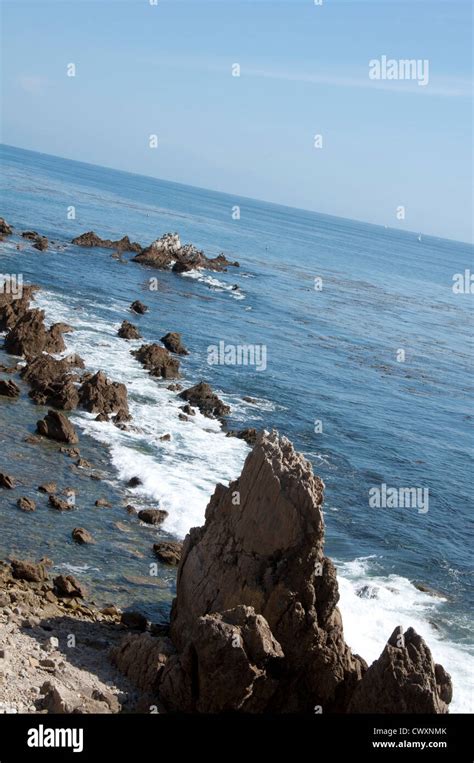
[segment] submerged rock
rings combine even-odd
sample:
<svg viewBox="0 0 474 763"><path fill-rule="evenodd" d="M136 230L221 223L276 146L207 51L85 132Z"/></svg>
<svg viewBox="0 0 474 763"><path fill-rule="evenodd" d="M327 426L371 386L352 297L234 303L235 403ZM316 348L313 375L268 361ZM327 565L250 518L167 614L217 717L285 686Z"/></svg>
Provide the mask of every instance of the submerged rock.
<svg viewBox="0 0 474 763"><path fill-rule="evenodd" d="M0 472L0 487L8 489L14 489L15 487L15 478L12 476Z"/></svg>
<svg viewBox="0 0 474 763"><path fill-rule="evenodd" d="M23 238L33 241L33 247L41 251L45 251L48 247L48 239L35 231L26 231L21 234Z"/></svg>
<svg viewBox="0 0 474 763"><path fill-rule="evenodd" d="M31 499L27 497L20 497L17 502L18 507L25 512L31 512L35 511L36 507L35 502Z"/></svg>

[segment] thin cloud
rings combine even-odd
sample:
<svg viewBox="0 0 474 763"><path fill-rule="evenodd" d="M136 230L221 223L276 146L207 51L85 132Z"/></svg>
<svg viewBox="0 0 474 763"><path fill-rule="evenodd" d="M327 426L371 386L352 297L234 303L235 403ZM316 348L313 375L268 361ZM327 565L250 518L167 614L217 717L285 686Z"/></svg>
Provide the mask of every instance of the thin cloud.
<svg viewBox="0 0 474 763"><path fill-rule="evenodd" d="M32 95L40 95L44 94L48 81L46 78L36 75L31 75L23 74L18 77L18 84L21 90Z"/></svg>

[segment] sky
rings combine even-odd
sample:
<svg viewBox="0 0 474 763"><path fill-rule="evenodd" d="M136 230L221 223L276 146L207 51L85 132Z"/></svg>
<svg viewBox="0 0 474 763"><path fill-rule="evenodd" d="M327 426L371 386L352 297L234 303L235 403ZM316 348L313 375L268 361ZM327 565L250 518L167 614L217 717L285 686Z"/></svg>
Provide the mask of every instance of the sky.
<svg viewBox="0 0 474 763"><path fill-rule="evenodd" d="M2 143L197 186L316 211L464 241L472 241L472 8L469 0L322 0L322 6L311 0L156 0L91 0L2 0ZM414 80L370 79L369 61L382 58L428 60L429 79L424 87ZM240 65L240 77L231 76L234 63ZM158 147L150 148L150 135L157 135ZM67 66L75 64L75 77L67 76Z"/></svg>

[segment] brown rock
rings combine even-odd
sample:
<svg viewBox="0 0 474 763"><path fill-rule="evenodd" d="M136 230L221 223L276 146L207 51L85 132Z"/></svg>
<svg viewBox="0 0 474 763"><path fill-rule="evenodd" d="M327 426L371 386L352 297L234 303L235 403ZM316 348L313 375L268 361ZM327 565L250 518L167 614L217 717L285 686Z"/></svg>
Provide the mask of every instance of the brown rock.
<svg viewBox="0 0 474 763"><path fill-rule="evenodd" d="M158 559L165 564L176 566L179 564L181 556L183 544L180 542L163 541L153 545L153 550Z"/></svg>
<svg viewBox="0 0 474 763"><path fill-rule="evenodd" d="M51 507L59 511L69 511L74 509L74 503L66 500L61 499L54 495L49 495L49 503Z"/></svg>
<svg viewBox="0 0 474 763"><path fill-rule="evenodd" d="M116 249L120 251L142 252L142 248L140 244L136 242L131 242L128 236L121 237L122 239L113 241L109 239L102 239L92 231L82 234L71 241L71 243L80 246L92 248L93 247L97 247L111 249Z"/></svg>
<svg viewBox="0 0 474 763"><path fill-rule="evenodd" d="M222 402L207 383L202 382L180 393L181 398L197 408L206 416L213 418L219 418L230 413L230 407Z"/></svg>
<svg viewBox="0 0 474 763"><path fill-rule="evenodd" d="M54 440L73 444L78 443L79 439L77 434L73 426L65 415L57 411L49 410L44 420L37 421L37 430L39 434Z"/></svg>
<svg viewBox="0 0 474 763"><path fill-rule="evenodd" d="M128 611L130 612L122 612L121 617L121 623L127 627L136 630L145 631L147 627L147 618L142 614L138 612Z"/></svg>
<svg viewBox="0 0 474 763"><path fill-rule="evenodd" d="M187 349L183 345L181 339L181 334L177 332L170 332L165 335L160 340L164 345L166 349L173 353L181 355L188 355L189 353Z"/></svg>
<svg viewBox="0 0 474 763"><path fill-rule="evenodd" d="M62 575L56 577L53 582L56 594L59 598L85 598L87 594L83 585L79 583L76 578L71 575L66 576Z"/></svg>
<svg viewBox="0 0 474 763"><path fill-rule="evenodd" d="M171 641L167 638L156 638L147 633L141 634L128 634L121 642L118 647L112 649L110 655L112 663L140 690L152 696L157 693L162 673L168 659L175 651Z"/></svg>
<svg viewBox="0 0 474 763"><path fill-rule="evenodd" d="M366 713L439 714L447 713L452 697L452 686L451 679L442 666L434 663L430 650L422 638L411 627L404 633L399 625L391 635L381 655L369 668L356 688L348 708L349 712Z"/></svg>
<svg viewBox="0 0 474 763"><path fill-rule="evenodd" d="M23 511L27 512L31 512L35 511L36 507L35 502L31 499L27 497L20 497L17 502L18 507Z"/></svg>
<svg viewBox="0 0 474 763"><path fill-rule="evenodd" d="M139 520L147 524L157 525L162 523L166 518L168 516L168 512L164 510L154 509L145 509L138 512L138 516Z"/></svg>
<svg viewBox="0 0 474 763"><path fill-rule="evenodd" d="M133 340L140 339L141 335L137 327L128 321L124 320L121 326L118 331L118 336L125 339L129 340Z"/></svg>
<svg viewBox="0 0 474 763"><path fill-rule="evenodd" d="M249 445L253 447L257 441L258 431L254 428L248 428L243 430L229 430L226 434L227 437L236 437L245 440Z"/></svg>
<svg viewBox="0 0 474 763"><path fill-rule="evenodd" d="M10 235L14 232L13 231L10 225L8 224L4 218L0 218L0 234L3 235Z"/></svg>
<svg viewBox="0 0 474 763"><path fill-rule="evenodd" d="M62 331L59 325L54 325L47 329L44 323L44 311L33 309L25 312L13 326L5 337L4 350L10 354L29 357L33 357L44 352L58 353L65 350L66 346L62 337Z"/></svg>
<svg viewBox="0 0 474 763"><path fill-rule="evenodd" d="M20 388L13 381L9 380L0 380L0 396L3 396L11 398L17 398L20 394Z"/></svg>
<svg viewBox="0 0 474 763"><path fill-rule="evenodd" d="M98 413L109 414L121 411L128 413L127 390L124 384L110 381L106 376L104 372L100 371L91 378L83 383L79 390L80 405L91 413Z"/></svg>
<svg viewBox="0 0 474 763"><path fill-rule="evenodd" d="M138 314L144 314L148 311L148 307L138 300L135 300L130 306L130 310Z"/></svg>
<svg viewBox="0 0 474 763"><path fill-rule="evenodd" d="M15 487L15 478L12 476L0 472L0 487L8 489L14 489Z"/></svg>
<svg viewBox="0 0 474 763"><path fill-rule="evenodd" d="M132 355L138 359L147 370L149 370L151 375L167 379L179 377L179 361L171 356L167 349L156 344L150 344L148 345L142 345L139 349L132 352Z"/></svg>
<svg viewBox="0 0 474 763"><path fill-rule="evenodd" d="M72 533L72 537L74 541L80 544L91 544L95 542L91 534L85 529L81 527L73 529Z"/></svg>
<svg viewBox="0 0 474 763"><path fill-rule="evenodd" d="M12 559L11 564L12 574L15 579L28 581L29 582L42 582L48 580L48 575L46 569L46 565L39 563L37 564L32 562L21 560Z"/></svg>
<svg viewBox="0 0 474 763"><path fill-rule="evenodd" d="M47 483L44 483L38 487L38 490L43 493L49 494L53 494L57 492L57 483L55 482L51 482Z"/></svg>
<svg viewBox="0 0 474 763"><path fill-rule="evenodd" d="M111 506L110 502L103 498L102 498L95 500L95 506L98 507L105 507L110 508Z"/></svg>

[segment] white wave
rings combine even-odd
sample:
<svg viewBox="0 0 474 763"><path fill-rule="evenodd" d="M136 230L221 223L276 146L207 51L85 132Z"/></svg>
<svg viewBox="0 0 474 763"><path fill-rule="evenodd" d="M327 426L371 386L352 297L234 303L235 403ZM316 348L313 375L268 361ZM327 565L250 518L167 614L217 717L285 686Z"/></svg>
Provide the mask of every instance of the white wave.
<svg viewBox="0 0 474 763"><path fill-rule="evenodd" d="M181 276L193 279L206 284L215 291L227 291L232 298L239 300L244 300L245 296L240 289L234 289L234 286L227 283L207 274L207 273L199 269L195 269L181 274L183 275Z"/></svg>
<svg viewBox="0 0 474 763"><path fill-rule="evenodd" d="M474 653L468 646L447 641L442 638L435 625L437 614L444 605L445 600L418 590L408 579L398 575L378 576L367 573L374 567L373 557L366 557L343 563L337 563L340 598L339 605L343 619L345 639L355 653L360 654L369 664L378 658L395 627L401 625L405 631L410 625L425 639L429 646L435 662L441 663L451 675L454 689L452 702L450 706L451 712L474 712Z"/></svg>
<svg viewBox="0 0 474 763"><path fill-rule="evenodd" d="M82 431L109 447L112 463L122 484L135 476L139 476L143 484L126 495L132 505L135 498L154 502L169 513L162 529L178 537L184 537L190 527L203 524L205 508L218 482L226 483L239 475L249 448L243 440L226 437L219 422L205 417L198 411L186 421L180 421L179 414L183 401L150 375L131 354L130 350L140 345L141 341L127 342L117 336L118 324L112 324L97 318L92 319L73 309L75 304L69 300L67 304L58 297L42 291L36 301L44 309L49 320L67 322L76 330L66 336L67 350L64 354L77 353L84 359L88 371L104 370L110 379L127 385L130 412L133 418L127 431L120 430L111 423L96 422L93 415L80 411L74 413L72 420ZM166 434L172 435L170 442L159 439Z"/></svg>

